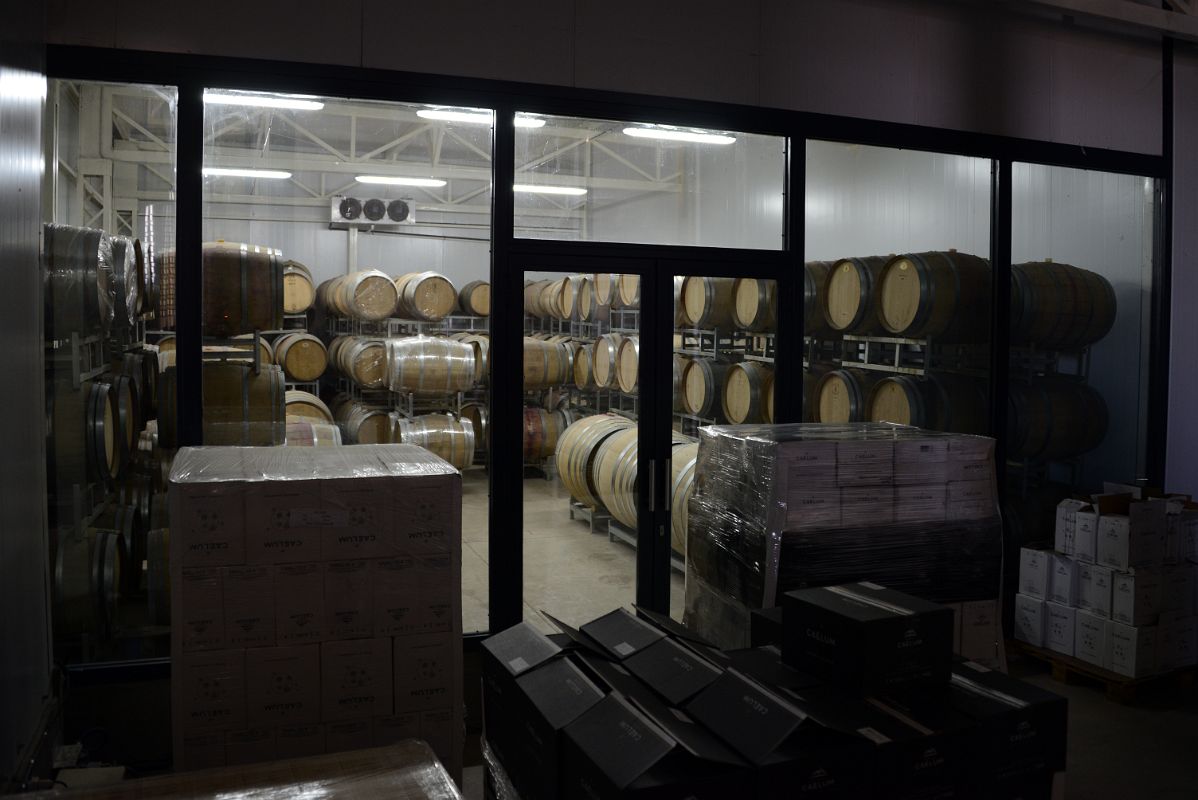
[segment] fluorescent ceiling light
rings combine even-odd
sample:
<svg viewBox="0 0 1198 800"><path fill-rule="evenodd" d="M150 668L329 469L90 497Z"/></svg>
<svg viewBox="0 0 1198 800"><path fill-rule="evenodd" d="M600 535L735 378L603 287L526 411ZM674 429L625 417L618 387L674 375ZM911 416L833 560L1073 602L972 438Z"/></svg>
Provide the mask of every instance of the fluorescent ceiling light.
<svg viewBox="0 0 1198 800"><path fill-rule="evenodd" d="M443 109L421 109L416 112L418 117L426 119L490 125L493 121L493 115L489 112ZM514 119L514 127L535 128L543 127L545 123L544 119L522 115L517 115Z"/></svg>
<svg viewBox="0 0 1198 800"><path fill-rule="evenodd" d="M734 137L726 135L666 128L648 127L625 127L622 132L626 135L638 138L645 138L674 141L715 144L730 144L736 141Z"/></svg>
<svg viewBox="0 0 1198 800"><path fill-rule="evenodd" d="M324 103L316 100L294 97L248 94L229 94L205 92L204 97L205 103L245 106L303 110L319 110L324 108Z"/></svg>
<svg viewBox="0 0 1198 800"><path fill-rule="evenodd" d="M205 177L235 177L277 179L289 179L292 173L285 171L258 169L216 168L203 168L202 173Z"/></svg>
<svg viewBox="0 0 1198 800"><path fill-rule="evenodd" d="M383 184L428 187L441 187L445 186L447 182L441 179L425 178L416 178L384 176L362 175L355 178L356 181L363 184Z"/></svg>
<svg viewBox="0 0 1198 800"><path fill-rule="evenodd" d="M576 196L581 196L587 194L587 189L578 187L559 186L549 185L537 185L515 184L512 189L517 192L548 194Z"/></svg>

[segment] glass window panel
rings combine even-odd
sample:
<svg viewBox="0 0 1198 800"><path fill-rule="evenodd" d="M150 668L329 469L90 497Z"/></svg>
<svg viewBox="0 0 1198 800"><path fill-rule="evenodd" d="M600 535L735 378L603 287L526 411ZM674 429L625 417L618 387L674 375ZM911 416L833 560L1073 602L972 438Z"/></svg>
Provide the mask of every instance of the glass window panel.
<svg viewBox="0 0 1198 800"><path fill-rule="evenodd" d="M644 123L520 114L516 118L515 234L523 238L748 248L778 250L783 248L783 200L786 169L786 138L738 132L697 130Z"/></svg>
<svg viewBox="0 0 1198 800"><path fill-rule="evenodd" d="M1012 228L1011 390L1008 408L1008 473L1025 541L1053 533L1052 505L1065 494L1099 492L1104 481L1129 482L1145 476L1148 377L1154 222L1154 179L1142 177L1019 163L1013 165Z"/></svg>
<svg viewBox="0 0 1198 800"><path fill-rule="evenodd" d="M990 160L829 142L807 142L804 395L804 418L820 422L886 420L957 432L982 433L989 429L989 335L992 281L988 259L990 235Z"/></svg>
<svg viewBox="0 0 1198 800"><path fill-rule="evenodd" d="M159 390L159 341L174 312L169 273L160 272L172 259L175 241L175 183L177 91L174 87L52 80L48 86L45 209L45 314L48 492L55 659L67 663L169 655L170 594L166 546L166 476L170 459L162 436L174 407Z"/></svg>
<svg viewBox="0 0 1198 800"><path fill-rule="evenodd" d="M489 406L487 356L489 348L492 112L486 110L209 88L205 93L204 207L204 442L257 445L404 442L422 445L463 470L462 549L463 631L487 630L488 473L485 465ZM259 348L241 339L257 336ZM257 373L250 361L259 353Z"/></svg>

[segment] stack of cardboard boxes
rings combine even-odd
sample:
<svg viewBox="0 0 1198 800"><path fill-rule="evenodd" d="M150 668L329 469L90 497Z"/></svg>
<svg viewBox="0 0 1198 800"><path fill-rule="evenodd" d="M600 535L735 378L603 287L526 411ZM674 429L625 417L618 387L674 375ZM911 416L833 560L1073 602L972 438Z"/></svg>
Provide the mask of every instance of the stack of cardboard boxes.
<svg viewBox="0 0 1198 800"><path fill-rule="evenodd" d="M688 507L686 624L722 647L746 646L751 610L776 606L783 592L799 588L869 580L939 602L955 604L968 621L968 656L996 659L1002 538L995 488L992 439L876 423L844 425L709 426L701 429L694 495Z"/></svg>
<svg viewBox="0 0 1198 800"><path fill-rule="evenodd" d="M410 445L361 446L349 448L185 448L178 453L171 473L172 688L175 769L245 763L383 745L406 738L424 738L454 776L460 775L463 717L460 633L460 473L434 455Z"/></svg>
<svg viewBox="0 0 1198 800"><path fill-rule="evenodd" d="M564 634L546 638L525 623L484 641L484 751L496 783L524 800L570 797L607 798L926 798L930 797L1049 798L1063 783L1066 723L1065 700L973 662L953 662L951 610L874 584L860 583L791 592L785 598L778 640L769 646L723 651L663 617L616 611L574 629L559 623Z"/></svg>
<svg viewBox="0 0 1198 800"><path fill-rule="evenodd" d="M1132 679L1198 664L1198 508L1186 497L1173 496L1141 499L1137 488L1108 485L1108 493L1094 496L1091 501L1065 500L1057 508L1054 549L1022 548L1014 625L1016 639L1072 657Z"/></svg>

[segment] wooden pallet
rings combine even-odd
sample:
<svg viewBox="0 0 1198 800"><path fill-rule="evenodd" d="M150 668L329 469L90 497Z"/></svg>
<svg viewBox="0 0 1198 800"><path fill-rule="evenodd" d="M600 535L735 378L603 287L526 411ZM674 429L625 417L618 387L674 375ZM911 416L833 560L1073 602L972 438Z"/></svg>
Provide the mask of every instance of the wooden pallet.
<svg viewBox="0 0 1198 800"><path fill-rule="evenodd" d="M1049 663L1053 680L1067 684L1098 684L1104 688L1107 699L1124 704L1134 703L1140 691L1146 689L1173 688L1180 692L1188 689L1194 684L1195 668L1189 667L1164 674L1133 678L1113 672L1076 658L1018 641L1009 641L1008 645L1012 651Z"/></svg>

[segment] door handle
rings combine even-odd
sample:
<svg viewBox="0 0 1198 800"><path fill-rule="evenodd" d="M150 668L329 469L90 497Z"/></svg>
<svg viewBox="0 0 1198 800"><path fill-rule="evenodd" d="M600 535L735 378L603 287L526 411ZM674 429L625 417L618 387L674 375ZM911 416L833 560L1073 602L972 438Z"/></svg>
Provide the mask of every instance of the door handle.
<svg viewBox="0 0 1198 800"><path fill-rule="evenodd" d="M655 512L656 500L656 463L654 459L649 459L649 510L651 513Z"/></svg>

